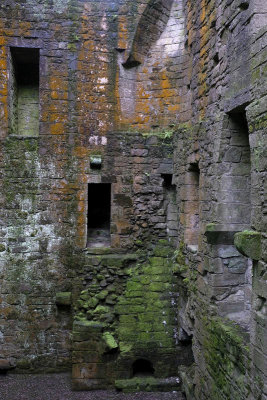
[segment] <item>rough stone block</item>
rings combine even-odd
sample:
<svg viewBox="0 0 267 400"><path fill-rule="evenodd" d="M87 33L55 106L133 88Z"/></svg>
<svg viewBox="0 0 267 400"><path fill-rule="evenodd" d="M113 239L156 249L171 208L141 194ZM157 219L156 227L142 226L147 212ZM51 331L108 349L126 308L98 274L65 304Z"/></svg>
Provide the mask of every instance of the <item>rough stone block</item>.
<svg viewBox="0 0 267 400"><path fill-rule="evenodd" d="M0 359L0 371L7 371L14 368L15 367L9 360L5 359Z"/></svg>
<svg viewBox="0 0 267 400"><path fill-rule="evenodd" d="M240 254L236 249L235 247L230 245L228 246L223 246L223 245L218 248L218 256L222 258L225 258L236 257L240 256Z"/></svg>
<svg viewBox="0 0 267 400"><path fill-rule="evenodd" d="M234 241L235 245L240 252L242 254L254 260L259 260L261 256L261 233L254 231L244 231L235 234L235 239Z"/></svg>
<svg viewBox="0 0 267 400"><path fill-rule="evenodd" d="M56 304L59 306L70 306L71 304L71 300L72 296L71 292L59 292L57 293L56 294Z"/></svg>

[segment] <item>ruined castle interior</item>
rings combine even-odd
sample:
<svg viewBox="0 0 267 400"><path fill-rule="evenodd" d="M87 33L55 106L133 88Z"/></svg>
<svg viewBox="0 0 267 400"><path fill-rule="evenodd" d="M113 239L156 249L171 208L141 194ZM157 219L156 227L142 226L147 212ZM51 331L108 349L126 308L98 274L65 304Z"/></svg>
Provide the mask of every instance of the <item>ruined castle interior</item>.
<svg viewBox="0 0 267 400"><path fill-rule="evenodd" d="M0 374L70 372L73 391L115 388L123 392L152 391L180 391L187 400L267 400L267 233L267 174L267 1L261 0L0 0L0 203Z"/></svg>

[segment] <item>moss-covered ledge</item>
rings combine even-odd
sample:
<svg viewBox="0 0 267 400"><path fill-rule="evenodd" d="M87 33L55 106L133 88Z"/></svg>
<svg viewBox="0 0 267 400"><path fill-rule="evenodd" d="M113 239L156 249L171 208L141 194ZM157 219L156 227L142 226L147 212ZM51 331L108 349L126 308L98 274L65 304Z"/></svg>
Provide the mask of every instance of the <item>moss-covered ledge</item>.
<svg viewBox="0 0 267 400"><path fill-rule="evenodd" d="M71 292L57 292L56 295L56 305L59 306L71 306L72 296Z"/></svg>
<svg viewBox="0 0 267 400"><path fill-rule="evenodd" d="M207 374L206 379L211 378L213 383L210 388L208 400L226 400L224 399L238 400L247 398L250 390L248 383L249 359L249 348L247 344L249 341L249 334L232 321L216 317L203 317L204 339L203 346L206 372Z"/></svg>
<svg viewBox="0 0 267 400"><path fill-rule="evenodd" d="M252 259L253 260L259 260L261 257L261 233L256 231L252 231L244 230L246 231L236 233L234 237L234 243L239 252L247 257Z"/></svg>

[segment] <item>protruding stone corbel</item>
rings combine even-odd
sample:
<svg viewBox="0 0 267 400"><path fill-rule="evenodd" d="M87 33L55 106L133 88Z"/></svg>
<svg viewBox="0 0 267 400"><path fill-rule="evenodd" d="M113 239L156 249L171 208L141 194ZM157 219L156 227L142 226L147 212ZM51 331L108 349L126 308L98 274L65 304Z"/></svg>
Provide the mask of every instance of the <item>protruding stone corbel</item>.
<svg viewBox="0 0 267 400"><path fill-rule="evenodd" d="M244 230L246 231L236 233L234 236L234 243L239 252L245 256L252 259L253 260L259 260L261 257L261 233L256 231L252 231Z"/></svg>

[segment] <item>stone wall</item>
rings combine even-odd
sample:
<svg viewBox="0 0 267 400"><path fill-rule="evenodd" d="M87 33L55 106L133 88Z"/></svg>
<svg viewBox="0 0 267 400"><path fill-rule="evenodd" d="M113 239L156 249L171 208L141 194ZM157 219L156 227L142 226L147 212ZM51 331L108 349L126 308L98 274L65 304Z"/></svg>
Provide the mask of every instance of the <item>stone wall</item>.
<svg viewBox="0 0 267 400"><path fill-rule="evenodd" d="M0 305L2 318L0 322L1 359L17 371L69 370L73 354L73 381L76 388L94 388L117 384L120 389L128 390L123 379L132 378L134 362L140 357L153 364L155 378L163 378L180 373L188 400L266 399L266 251L266 84L266 7L261 0L242 1L210 0L108 1L54 0L50 2L3 0L0 6L0 102L1 174ZM29 125L32 137L17 134L16 82L10 48L39 49L39 112L35 106L34 116L39 115L39 124L23 125L22 134ZM110 249L87 249L88 209L88 184L111 184ZM23 101L26 123L33 105ZM191 359L192 337L194 362L188 370L185 366ZM141 382L129 385L134 390Z"/></svg>
<svg viewBox="0 0 267 400"><path fill-rule="evenodd" d="M192 67L189 71L193 118L177 135L176 164L177 203L181 205L180 217L181 239L185 244L182 262L179 269L182 279L193 283L187 304L180 303L184 310L181 314L182 325L188 333L194 332L193 350L196 365L183 376L189 398L203 399L250 398L267 398L262 386L266 379L265 355L262 346L263 334L255 335L255 325L263 327L267 318L263 311L265 300L256 294L255 288L259 286L258 263L264 271L264 252L256 256L239 246L236 250L234 237L238 231L244 231L245 238L257 230L264 247L266 225L263 208L264 166L260 167L266 147L266 140L262 142L263 125L258 123L258 112L266 113L266 109L252 113L266 95L258 86L264 78L266 35L262 26L266 13L265 6L260 7L258 2L212 2L185 3L189 55ZM199 228L198 253L191 255L195 249L188 240L187 205L187 172L192 164L198 162L200 171L199 188ZM233 323L242 328L244 335L235 330L235 340L229 338ZM222 350L226 339L228 352ZM255 304L259 304L260 312L255 310ZM254 248L259 249L260 244L256 242ZM229 364L228 372L222 366ZM240 365L241 358L246 371ZM232 355L239 352L240 358ZM249 388L247 393L245 389L246 384ZM256 322L258 314L260 319Z"/></svg>

